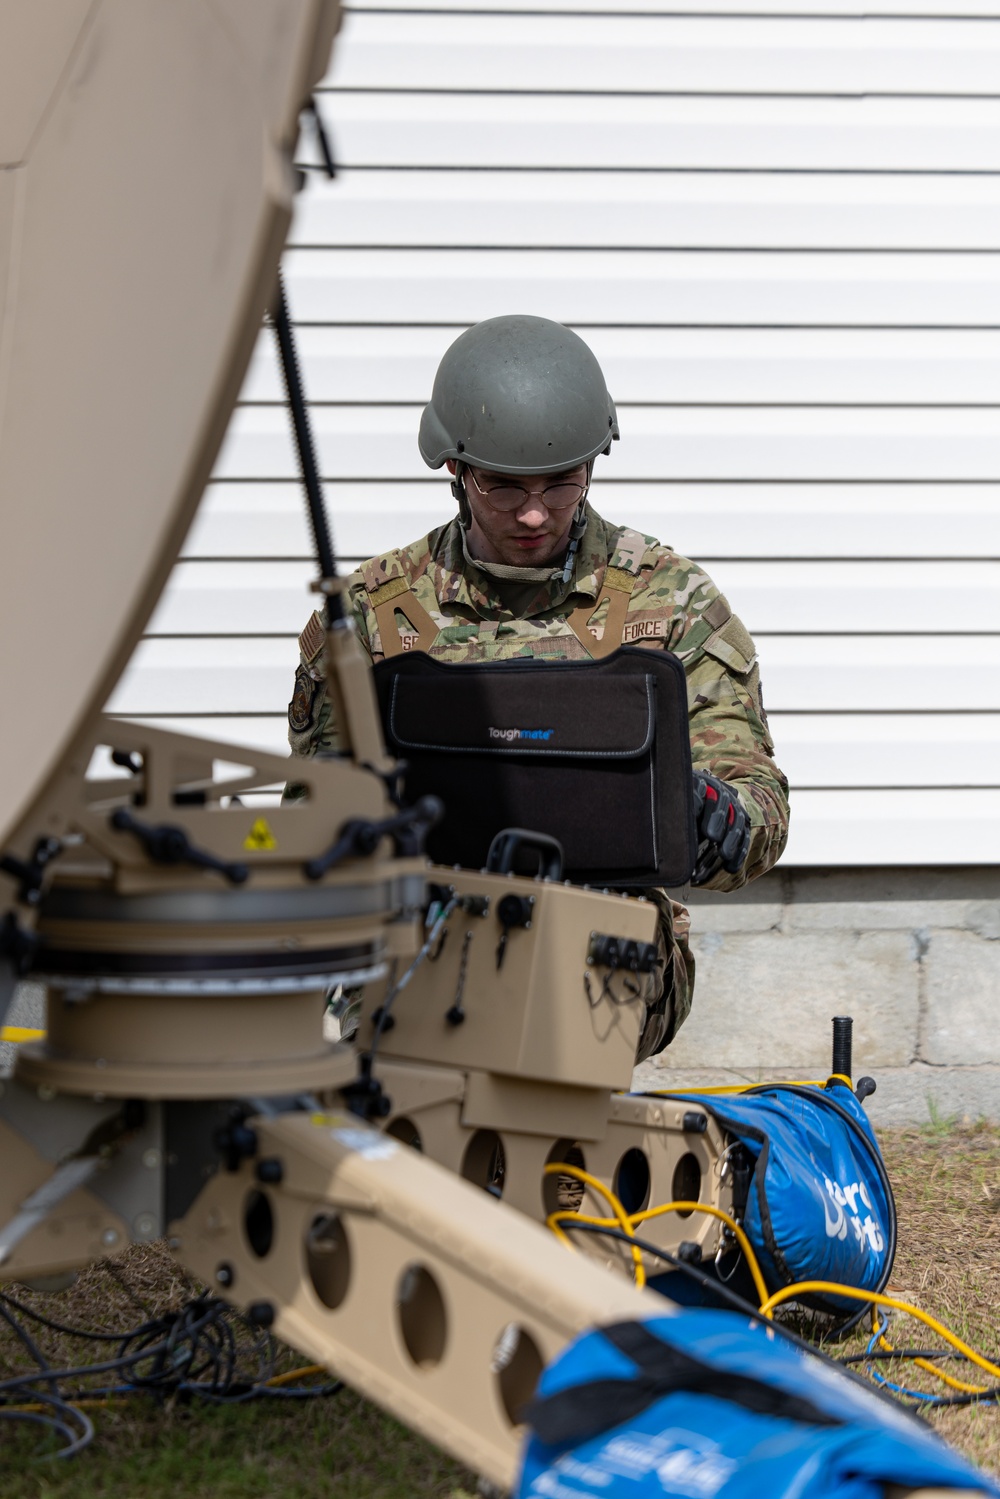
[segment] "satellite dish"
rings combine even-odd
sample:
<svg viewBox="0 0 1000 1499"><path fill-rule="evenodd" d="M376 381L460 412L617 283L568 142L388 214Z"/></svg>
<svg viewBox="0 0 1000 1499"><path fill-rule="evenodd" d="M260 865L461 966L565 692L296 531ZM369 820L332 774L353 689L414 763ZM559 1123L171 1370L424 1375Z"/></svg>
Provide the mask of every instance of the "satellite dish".
<svg viewBox="0 0 1000 1499"><path fill-rule="evenodd" d="M291 160L300 110L326 69L338 18L338 0L64 0L56 7L29 0L0 0L0 428L0 847L22 821L120 675L162 590L212 467L275 281L297 183Z"/></svg>

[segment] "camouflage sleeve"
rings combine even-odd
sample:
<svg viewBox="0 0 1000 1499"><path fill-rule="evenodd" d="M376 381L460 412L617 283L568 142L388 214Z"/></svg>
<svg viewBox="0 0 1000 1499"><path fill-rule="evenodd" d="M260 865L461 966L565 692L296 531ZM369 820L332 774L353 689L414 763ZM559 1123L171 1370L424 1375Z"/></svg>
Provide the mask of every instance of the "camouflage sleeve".
<svg viewBox="0 0 1000 1499"><path fill-rule="evenodd" d="M735 786L749 816L752 834L746 863L737 875L720 872L708 882L708 888L733 891L773 867L787 842L789 811L787 780L774 761L774 748L763 704L756 650L749 632L704 573L691 573L688 591L682 596L683 610L666 642L683 663L687 677L690 734L693 763Z"/></svg>
<svg viewBox="0 0 1000 1499"><path fill-rule="evenodd" d="M296 671L292 698L288 706L288 739L293 755L309 758L321 752L336 751L340 746L327 690L323 626L318 614L314 613L299 639L300 661ZM350 582L347 595L358 641L367 655L371 656L367 595L360 578L355 576ZM284 789L283 801L300 800L305 794L305 788L291 780Z"/></svg>

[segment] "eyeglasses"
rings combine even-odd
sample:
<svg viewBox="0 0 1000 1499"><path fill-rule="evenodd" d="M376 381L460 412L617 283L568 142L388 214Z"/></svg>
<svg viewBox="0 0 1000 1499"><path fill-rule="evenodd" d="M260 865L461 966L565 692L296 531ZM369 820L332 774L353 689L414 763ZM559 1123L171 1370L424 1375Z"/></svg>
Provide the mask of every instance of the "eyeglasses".
<svg viewBox="0 0 1000 1499"><path fill-rule="evenodd" d="M587 491L587 484L558 481L539 490L528 489L520 485L504 484L488 487L483 484L471 467L466 470L471 476L479 493L492 508L501 513L513 513L520 509L532 498L539 497L549 510L560 511L578 505Z"/></svg>

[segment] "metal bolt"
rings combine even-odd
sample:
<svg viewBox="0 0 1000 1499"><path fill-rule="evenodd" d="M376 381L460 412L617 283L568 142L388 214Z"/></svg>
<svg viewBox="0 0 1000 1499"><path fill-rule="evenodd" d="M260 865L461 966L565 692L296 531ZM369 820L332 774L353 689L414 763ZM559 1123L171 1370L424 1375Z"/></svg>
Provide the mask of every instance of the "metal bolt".
<svg viewBox="0 0 1000 1499"><path fill-rule="evenodd" d="M215 1280L222 1288L228 1288L232 1286L235 1279L235 1275L232 1266L225 1262L221 1262L217 1268L215 1274Z"/></svg>
<svg viewBox="0 0 1000 1499"><path fill-rule="evenodd" d="M142 1160L143 1166L150 1170L158 1168L161 1162L161 1158L159 1150L155 1148L149 1148L143 1153Z"/></svg>
<svg viewBox="0 0 1000 1499"><path fill-rule="evenodd" d="M141 1239L149 1239L155 1236L157 1223L153 1213L140 1213L133 1222L133 1226L136 1236Z"/></svg>
<svg viewBox="0 0 1000 1499"><path fill-rule="evenodd" d="M56 1096L56 1091L49 1085L42 1084L37 1087L37 1095L40 1101L45 1102L49 1102L54 1100Z"/></svg>
<svg viewBox="0 0 1000 1499"><path fill-rule="evenodd" d="M113 1246L119 1242L120 1237L119 1232L115 1229L110 1227L105 1229L102 1235L102 1242L105 1246L109 1247Z"/></svg>

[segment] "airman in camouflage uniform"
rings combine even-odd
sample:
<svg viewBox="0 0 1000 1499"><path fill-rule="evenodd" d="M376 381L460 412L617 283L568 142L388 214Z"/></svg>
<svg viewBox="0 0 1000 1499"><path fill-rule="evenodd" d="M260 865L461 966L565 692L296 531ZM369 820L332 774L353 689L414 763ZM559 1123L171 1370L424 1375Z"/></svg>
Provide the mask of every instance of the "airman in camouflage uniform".
<svg viewBox="0 0 1000 1499"><path fill-rule="evenodd" d="M570 558L569 570L492 566L469 551L478 534L464 492L460 494L460 516L411 545L372 558L350 579L348 595L358 638L373 662L409 649L422 649L443 662L481 663L522 658L580 661L603 655L623 644L673 652L686 668L693 767L733 794L744 830L740 867L729 870L716 859L703 883L715 890L734 890L773 866L783 849L788 829L787 782L777 767L762 699L755 647L749 633L703 570L651 537L607 523L584 500L571 542L557 559ZM652 1008L639 1056L659 1050L671 1038L690 1010L694 976L687 909L658 890L665 972L657 993L646 997ZM301 658L289 713L292 752L305 756L336 748L336 730L326 692L323 625L315 614L300 637ZM493 458L487 477L539 471L499 465ZM479 489L482 476L470 465L473 484ZM496 320L501 322L542 323L537 319Z"/></svg>

